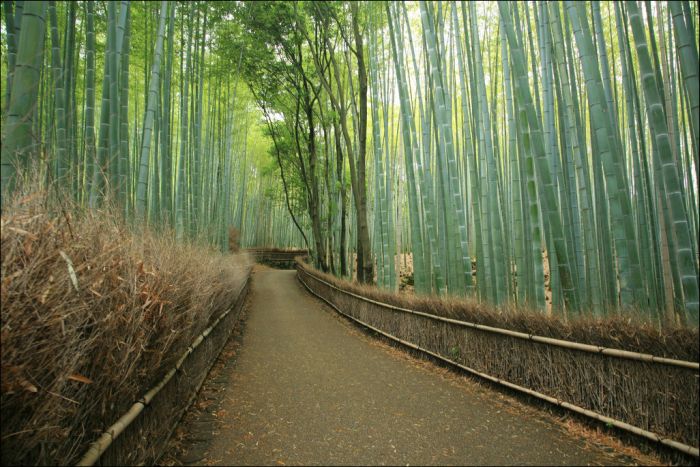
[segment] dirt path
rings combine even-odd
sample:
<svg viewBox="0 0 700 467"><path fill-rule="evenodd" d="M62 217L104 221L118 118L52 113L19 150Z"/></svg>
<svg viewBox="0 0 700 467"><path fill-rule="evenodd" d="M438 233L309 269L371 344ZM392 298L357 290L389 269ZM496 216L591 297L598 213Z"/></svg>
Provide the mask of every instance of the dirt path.
<svg viewBox="0 0 700 467"><path fill-rule="evenodd" d="M636 460L571 434L546 413L513 402L494 391L458 377L443 376L445 372L382 346L342 321L303 290L295 279L295 272L256 268L244 331L237 344L227 347L222 361L180 428L180 439L163 459L166 464L250 465L285 464L327 465L331 464L376 465L486 464L545 465L619 464L632 463Z"/></svg>

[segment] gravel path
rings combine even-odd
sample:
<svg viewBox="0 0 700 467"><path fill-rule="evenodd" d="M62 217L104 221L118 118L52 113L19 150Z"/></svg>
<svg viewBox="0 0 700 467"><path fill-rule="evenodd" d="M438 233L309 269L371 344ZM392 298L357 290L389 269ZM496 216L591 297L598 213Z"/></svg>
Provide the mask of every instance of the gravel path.
<svg viewBox="0 0 700 467"><path fill-rule="evenodd" d="M167 463L223 465L327 465L334 464L371 465L468 465L481 464L540 465L627 464L636 460L568 432L547 413L517 403L493 390L447 373L431 364L420 362L373 340L342 320L320 302L305 292L296 280L294 271L281 271L256 267L244 330L235 349L223 354L228 357L206 384L198 402L181 426L179 444L164 457Z"/></svg>

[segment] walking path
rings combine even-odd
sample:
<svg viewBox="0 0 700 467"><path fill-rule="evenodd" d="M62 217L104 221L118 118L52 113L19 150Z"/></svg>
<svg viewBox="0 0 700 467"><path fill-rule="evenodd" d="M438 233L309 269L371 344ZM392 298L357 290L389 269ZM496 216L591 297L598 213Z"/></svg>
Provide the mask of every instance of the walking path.
<svg viewBox="0 0 700 467"><path fill-rule="evenodd" d="M479 464L548 465L623 464L640 462L614 450L590 442L568 431L548 413L521 404L489 388L393 350L358 331L304 291L292 271L279 271L256 266L243 333L233 351L228 344L224 354L229 357L206 383L199 400L180 427L180 441L163 457L164 463L224 465L327 465L334 464L371 465L470 465Z"/></svg>

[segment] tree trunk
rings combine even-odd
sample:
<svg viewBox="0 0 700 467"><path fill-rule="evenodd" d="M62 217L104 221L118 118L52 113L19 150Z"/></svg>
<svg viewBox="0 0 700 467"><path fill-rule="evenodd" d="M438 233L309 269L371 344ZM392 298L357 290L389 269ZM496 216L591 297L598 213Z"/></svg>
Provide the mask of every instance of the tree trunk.
<svg viewBox="0 0 700 467"><path fill-rule="evenodd" d="M353 32L355 40L355 51L358 67L357 71L359 88L359 144L357 162L357 173L356 182L353 188L357 193L356 202L358 230L357 242L358 262L358 281L362 283L373 283L374 270L367 217L366 172L367 110L367 72L364 59L362 37L359 28L359 15L357 3L351 2ZM354 162L351 157L351 164Z"/></svg>

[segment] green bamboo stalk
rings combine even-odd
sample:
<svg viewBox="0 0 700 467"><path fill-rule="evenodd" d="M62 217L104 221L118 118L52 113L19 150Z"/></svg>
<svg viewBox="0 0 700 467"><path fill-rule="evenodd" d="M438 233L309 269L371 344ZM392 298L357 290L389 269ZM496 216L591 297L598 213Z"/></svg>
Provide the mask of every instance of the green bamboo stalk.
<svg viewBox="0 0 700 467"><path fill-rule="evenodd" d="M509 7L503 4L498 4L502 15L511 52L511 57L514 77L519 80L518 90L519 100L523 101L523 107L532 138L532 146L536 155L536 168L528 163L528 178L534 178L534 168L537 172L538 186L541 182L543 211L547 212L547 220L551 229L552 237L558 261L558 270L564 297L564 304L567 310L576 310L578 306L576 295L573 291L573 286L571 272L566 250L561 219L556 208L556 198L547 164L542 133L541 124L535 113L532 97L526 84L527 80L524 58L520 47L516 40L511 21ZM529 195L534 197L534 185L529 191ZM528 180L528 185L532 181Z"/></svg>
<svg viewBox="0 0 700 467"><path fill-rule="evenodd" d="M584 71L589 96L593 129L599 153L605 168L605 181L611 219L614 219L613 230L614 241L619 270L620 296L623 305L643 304L646 299L643 292L636 237L632 221L629 194L626 188L626 181L615 142L615 129L611 127L611 120L608 115L598 63L587 22L581 15L578 6L571 2L567 2L567 10L571 20Z"/></svg>
<svg viewBox="0 0 700 467"><path fill-rule="evenodd" d="M384 121L384 153L386 158L384 164L386 174L384 191L386 195L387 227L389 251L389 266L388 270L389 282L389 289L393 291L398 290L397 273L397 256L400 252L397 246L396 215L394 193L400 189L393 182L399 177L394 177L394 171L386 169L393 167L398 168L398 159L396 155L398 151L399 129L397 125L392 137L390 131L390 122L395 120L393 109L395 109L394 94L390 89L391 67L384 67L385 73L383 83L383 111L385 116ZM382 63L386 63L388 51L383 34L381 40Z"/></svg>
<svg viewBox="0 0 700 467"><path fill-rule="evenodd" d="M670 140L656 81L646 43L646 39L639 10L635 1L628 4L630 22L634 36L647 110L650 127L658 148L657 153L661 163L666 198L672 220L670 228L674 235L676 242L674 254L675 265L679 270L681 275L683 299L685 311L685 319L692 325L698 325L698 278L696 264L692 254L691 239L684 200L679 189L680 182L676 165L672 157Z"/></svg>
<svg viewBox="0 0 700 467"><path fill-rule="evenodd" d="M75 121L76 85L75 55L76 45L75 35L76 23L76 10L77 2L71 2L68 6L66 18L65 45L63 52L64 77L65 114L66 142L66 154L67 166L70 171L69 178L71 193L77 201L79 196L77 183L79 170L77 165L78 155L75 145L77 134L77 126Z"/></svg>
<svg viewBox="0 0 700 467"><path fill-rule="evenodd" d="M481 206L482 212L487 216L488 234L481 237L483 242L489 241L490 247L492 277L488 280L493 284L491 300L495 303L502 303L505 298L507 269L505 267L503 229L501 217L501 205L498 187L499 183L495 159L494 137L492 133L491 113L488 108L484 79L476 79L477 90L476 94L479 110L479 118L477 126L479 131L479 154L480 170L482 174L480 187L482 200ZM476 26L476 12L474 4L469 3L470 15L471 36L476 76L484 76L481 47ZM484 248L489 248L485 244Z"/></svg>
<svg viewBox="0 0 700 467"><path fill-rule="evenodd" d="M191 15L188 24L187 45L185 48L185 36L181 35L182 40L181 57L180 125L180 152L178 160L178 170L175 188L175 199L176 205L175 214L176 234L179 239L183 238L185 233L186 197L187 184L186 179L187 172L185 167L188 151L188 115L189 77L191 65L192 36L191 32ZM181 59L186 49L186 60Z"/></svg>
<svg viewBox="0 0 700 467"><path fill-rule="evenodd" d="M371 30L368 53L369 57L369 81L371 93L372 145L375 168L374 176L375 180L375 241L378 265L377 280L379 286L385 288L390 284L389 273L389 240L387 203L385 189L385 179L386 175L384 170L379 111L379 80L377 74L376 48L377 48L376 28L371 26Z"/></svg>
<svg viewBox="0 0 700 467"><path fill-rule="evenodd" d="M0 202L5 199L5 194L11 192L15 184L17 169L26 167L38 154L33 135L33 128L40 82L40 69L43 57L43 46L45 31L46 2L29 2L23 10L17 49L15 69L7 112L2 127L2 148L0 152L0 171L2 198Z"/></svg>
<svg viewBox="0 0 700 467"><path fill-rule="evenodd" d="M119 110L117 115L119 128L118 133L119 140L117 165L119 198L124 204L123 208L128 216L130 209L130 198L128 194L130 169L129 164L129 134L128 130L129 90L130 24L130 2L122 1L120 7L120 17L117 26L118 74L118 100Z"/></svg>
<svg viewBox="0 0 700 467"><path fill-rule="evenodd" d="M12 86L12 81L15 69L16 62L18 34L15 27L13 10L11 1L7 1L2 4L4 14L7 45L7 71L6 86L4 100L3 113L5 113L9 105L10 93Z"/></svg>
<svg viewBox="0 0 700 467"><path fill-rule="evenodd" d="M527 109L524 100L519 97L519 87L518 76L513 67L513 54L520 54L524 61L524 51L522 51L523 38L512 38L516 45L516 51L510 44L511 52L511 72L513 76L515 94L518 112L515 114L519 132L522 136L522 146L521 157L523 161L520 168L525 177L525 188L523 194L527 201L527 213L528 221L525 236L528 241L525 253L529 274L530 281L527 285L527 304L536 307L541 310L545 310L545 291L542 252L542 223L538 189L535 177L535 164L532 143L531 129L528 122ZM519 22L517 4L512 18L508 23L502 15L508 11L501 12L501 17L504 29L503 33L510 42L507 32L512 26L512 19Z"/></svg>
<svg viewBox="0 0 700 467"><path fill-rule="evenodd" d="M686 14L680 2L668 2L668 7L671 12L673 20L673 31L676 42L676 48L679 60L687 97L690 105L690 119L695 160L697 164L700 147L700 84L698 76L698 52L696 43L694 39L695 34L691 34L693 17Z"/></svg>
<svg viewBox="0 0 700 467"><path fill-rule="evenodd" d="M419 205L419 199L414 164L414 156L419 150L408 91L408 84L400 57L403 57L403 42L397 39L391 6L388 2L385 6L393 54L392 55L397 78L400 102L401 120L401 126L407 179L411 234L411 243L414 265L414 281L417 293L425 293L430 291L426 276L427 268L425 263L424 242L422 233Z"/></svg>
<svg viewBox="0 0 700 467"><path fill-rule="evenodd" d="M96 158L94 118L95 92L95 45L94 22L94 2L86 2L86 69L85 88L86 92L85 97L85 135L84 139L85 149L85 177L86 189L85 198L89 196L89 191L92 185L90 181L96 166L100 163Z"/></svg>
<svg viewBox="0 0 700 467"><path fill-rule="evenodd" d="M49 1L48 10L51 25L52 61L51 65L54 88L55 114L56 116L56 132L55 175L57 179L63 181L68 173L68 166L66 142L66 123L65 94L63 68L61 62L60 49L61 51L58 29L56 7L55 1Z"/></svg>
<svg viewBox="0 0 700 467"><path fill-rule="evenodd" d="M173 159L172 137L171 130L171 86L173 70L175 25L175 14L176 6L174 3L170 9L168 25L168 38L167 49L165 57L166 61L163 83L163 96L162 113L164 117L161 126L161 157L162 163L161 186L160 185L161 193L160 197L161 203L162 215L165 221L172 224L173 220L173 173L172 169Z"/></svg>
<svg viewBox="0 0 700 467"><path fill-rule="evenodd" d="M98 136L97 155L97 160L93 167L92 179L89 203L90 207L96 207L100 196L104 194L103 190L105 186L110 169L109 151L110 149L110 107L111 103L110 98L110 74L111 70L110 61L106 58L109 52L106 52L105 55L100 114L100 124ZM113 44L116 40L115 34L113 34L111 28L108 28L106 49L108 51L114 46ZM114 10L108 8L108 24L116 20L113 17Z"/></svg>
<svg viewBox="0 0 700 467"><path fill-rule="evenodd" d="M120 203L126 202L120 195L122 191L121 184L122 179L119 170L119 120L119 57L120 53L119 48L121 46L120 39L121 21L116 9L117 5L115 1L111 1L107 3L108 13L108 32L113 38L109 45L107 53L105 58L106 64L109 68L109 81L108 85L109 111L108 120L109 124L108 131L108 151L107 156L108 160L110 191Z"/></svg>

